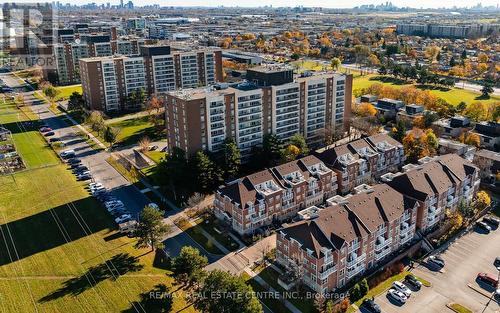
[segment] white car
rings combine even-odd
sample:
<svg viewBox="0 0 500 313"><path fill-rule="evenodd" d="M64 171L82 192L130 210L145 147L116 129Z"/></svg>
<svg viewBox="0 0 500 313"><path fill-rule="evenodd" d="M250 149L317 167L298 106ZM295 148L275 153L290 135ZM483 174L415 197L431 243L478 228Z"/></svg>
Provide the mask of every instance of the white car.
<svg viewBox="0 0 500 313"><path fill-rule="evenodd" d="M103 185L101 183L97 182L91 182L93 183L89 183L89 188L92 189L103 187Z"/></svg>
<svg viewBox="0 0 500 313"><path fill-rule="evenodd" d="M131 220L131 215L129 214L124 214L120 216L115 219L115 222L118 224L124 223L125 222Z"/></svg>
<svg viewBox="0 0 500 313"><path fill-rule="evenodd" d="M123 206L123 202L119 200L111 200L113 201L108 201L104 203L106 207L110 206L114 206L121 205Z"/></svg>
<svg viewBox="0 0 500 313"><path fill-rule="evenodd" d="M66 150L60 153L60 155L61 157L66 158L75 156L75 151L73 150Z"/></svg>
<svg viewBox="0 0 500 313"><path fill-rule="evenodd" d="M407 297L401 292L391 288L388 292L388 295L397 301L404 304L407 301Z"/></svg>
<svg viewBox="0 0 500 313"><path fill-rule="evenodd" d="M392 288L396 289L396 290L401 292L408 298L410 297L412 292L411 291L406 285L399 281L394 281L392 285Z"/></svg>
<svg viewBox="0 0 500 313"><path fill-rule="evenodd" d="M124 208L124 205L121 203L114 203L110 204L106 204L105 207L109 210L107 211L114 209L120 208Z"/></svg>

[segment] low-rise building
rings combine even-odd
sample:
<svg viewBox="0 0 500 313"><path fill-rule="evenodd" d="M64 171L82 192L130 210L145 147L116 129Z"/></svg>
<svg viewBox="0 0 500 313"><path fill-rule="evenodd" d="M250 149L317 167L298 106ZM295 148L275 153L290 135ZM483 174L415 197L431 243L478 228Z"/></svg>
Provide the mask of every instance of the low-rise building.
<svg viewBox="0 0 500 313"><path fill-rule="evenodd" d="M410 198L398 192L387 184L378 184L361 193L348 197L340 199L336 202L331 202L329 206L321 210L312 219L300 221L286 226L277 233L276 261L293 273L299 273L299 279L312 289L319 293L325 293L344 286L355 277L361 275L364 271L380 264L392 254L411 242L415 235L417 214L417 202Z"/></svg>
<svg viewBox="0 0 500 313"><path fill-rule="evenodd" d="M373 179L391 171L396 171L404 164L405 158L402 144L386 134L377 134L375 135L332 148L322 149L315 151L315 155L333 170L337 175L337 179L339 183L339 192L343 194L350 192L358 185L369 182Z"/></svg>
<svg viewBox="0 0 500 313"><path fill-rule="evenodd" d="M500 123L490 121L486 122L481 122L476 124L472 132L480 136L482 146L491 149L496 150L500 149Z"/></svg>
<svg viewBox="0 0 500 313"><path fill-rule="evenodd" d="M481 180L487 183L494 184L500 180L498 176L500 172L500 153L484 149L480 149L474 154L473 163L479 168Z"/></svg>
<svg viewBox="0 0 500 313"><path fill-rule="evenodd" d="M418 105L414 104L409 104L411 105L407 105L403 108L399 109L399 110L396 115L396 120L397 122L401 121L405 123L405 124L409 126L413 125L414 121L417 117L423 116L424 112L425 111L423 106Z"/></svg>
<svg viewBox="0 0 500 313"><path fill-rule="evenodd" d="M456 154L469 161L472 161L476 150L476 148L461 142L449 139L439 138L438 141L438 152L440 155L449 154Z"/></svg>
<svg viewBox="0 0 500 313"><path fill-rule="evenodd" d="M337 189L336 177L333 172L314 156L308 156L303 158L235 180L217 190L214 202L215 214L219 219L229 222L233 229L240 234L253 234L257 229L295 216L297 212L311 206L324 203L326 199L334 195Z"/></svg>
<svg viewBox="0 0 500 313"><path fill-rule="evenodd" d="M479 186L479 172L478 168L468 161L454 154L449 154L432 158L425 158L419 161L423 164L416 166L409 167L407 171L403 173L387 175L385 181L396 190L417 201L419 205L417 223L417 227L424 232L432 230L439 222L443 220L447 209L452 211L456 210L461 201L469 202L478 190Z"/></svg>
<svg viewBox="0 0 500 313"><path fill-rule="evenodd" d="M440 137L451 138L449 137L455 138L459 137L462 133L471 129L470 120L466 117L456 116L449 119L441 119L433 123L433 125L436 129L436 131Z"/></svg>

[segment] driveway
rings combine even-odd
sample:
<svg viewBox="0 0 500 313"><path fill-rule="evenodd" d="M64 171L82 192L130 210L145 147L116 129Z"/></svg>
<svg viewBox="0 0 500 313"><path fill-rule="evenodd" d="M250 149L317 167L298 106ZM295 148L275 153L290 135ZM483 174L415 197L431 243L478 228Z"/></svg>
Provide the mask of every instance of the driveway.
<svg viewBox="0 0 500 313"><path fill-rule="evenodd" d="M446 304L453 302L460 303L475 312L500 312L500 305L481 293L488 294L488 291L479 286L475 279L478 272L487 272L495 275L499 275L493 264L495 257L500 256L500 228L489 234L484 234L473 231L458 239L440 254L447 264L441 271L425 265L418 265L413 271L416 275L429 281L433 285L428 288L424 287L419 291L413 293L406 304L399 306L388 300L385 293L378 296L375 301L380 305L383 312L453 312L446 308ZM471 289L468 284L481 292Z"/></svg>

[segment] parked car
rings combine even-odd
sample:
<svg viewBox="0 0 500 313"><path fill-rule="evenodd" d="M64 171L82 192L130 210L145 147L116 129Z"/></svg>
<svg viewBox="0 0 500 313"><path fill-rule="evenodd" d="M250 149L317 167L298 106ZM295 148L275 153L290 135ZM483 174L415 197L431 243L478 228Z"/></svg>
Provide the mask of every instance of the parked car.
<svg viewBox="0 0 500 313"><path fill-rule="evenodd" d="M71 165L76 164L82 163L81 162L81 160L77 158L71 158L73 159L69 159L68 162L67 160L68 164L73 164Z"/></svg>
<svg viewBox="0 0 500 313"><path fill-rule="evenodd" d="M97 182L92 182L91 184L90 182L88 186L90 190L91 190L103 187L105 187L101 184L103 183Z"/></svg>
<svg viewBox="0 0 500 313"><path fill-rule="evenodd" d="M392 297L394 299L399 302L404 304L407 300L407 297L401 292L391 288L388 292L388 296Z"/></svg>
<svg viewBox="0 0 500 313"><path fill-rule="evenodd" d="M494 296L499 302L500 300L500 289L496 289Z"/></svg>
<svg viewBox="0 0 500 313"><path fill-rule="evenodd" d="M483 221L480 221L476 222L476 227L488 233L491 231L491 227L488 225Z"/></svg>
<svg viewBox="0 0 500 313"><path fill-rule="evenodd" d="M408 298L410 297L412 292L411 291L408 287L401 282L400 281L396 281L392 283L392 288L396 289L396 290L401 292Z"/></svg>
<svg viewBox="0 0 500 313"><path fill-rule="evenodd" d="M49 139L49 142L52 143L60 141L60 139L56 137L53 137Z"/></svg>
<svg viewBox="0 0 500 313"><path fill-rule="evenodd" d="M149 147L149 151L154 151L158 149L158 146L156 145L151 146Z"/></svg>
<svg viewBox="0 0 500 313"><path fill-rule="evenodd" d="M61 151L60 156L63 158L71 158L75 156L75 151L73 150L66 150L62 152Z"/></svg>
<svg viewBox="0 0 500 313"><path fill-rule="evenodd" d="M439 267L444 267L445 265L445 263L443 259L438 255L433 255L428 258L428 262L435 265Z"/></svg>
<svg viewBox="0 0 500 313"><path fill-rule="evenodd" d="M166 152L168 150L168 146L166 146L160 150L162 151L160 152Z"/></svg>
<svg viewBox="0 0 500 313"><path fill-rule="evenodd" d="M122 206L124 205L122 201L120 200L116 200L112 201L108 201L104 203L106 207L111 206L122 205Z"/></svg>
<svg viewBox="0 0 500 313"><path fill-rule="evenodd" d="M411 286L416 289L420 289L422 285L422 284L414 275L410 274L409 274L405 276L405 281Z"/></svg>
<svg viewBox="0 0 500 313"><path fill-rule="evenodd" d="M70 165L71 170L72 169L75 169L83 165L80 163L74 163Z"/></svg>
<svg viewBox="0 0 500 313"><path fill-rule="evenodd" d="M121 216L129 214L129 212L124 208L118 208L110 211L109 212L112 216L116 218Z"/></svg>
<svg viewBox="0 0 500 313"><path fill-rule="evenodd" d="M493 287L498 287L498 278L495 276L491 274L487 273L478 273L477 276L478 279L483 282Z"/></svg>
<svg viewBox="0 0 500 313"><path fill-rule="evenodd" d="M131 215L129 214L124 214L120 216L115 219L115 222L119 224L122 223L126 222L131 220Z"/></svg>
<svg viewBox="0 0 500 313"><path fill-rule="evenodd" d="M379 305L375 303L374 299L372 298L370 299L366 299L363 301L363 305L369 312L376 313L381 313L381 310Z"/></svg>
<svg viewBox="0 0 500 313"><path fill-rule="evenodd" d="M494 266L496 267L499 267L500 265L500 256L496 257L496 258L494 262Z"/></svg>
<svg viewBox="0 0 500 313"><path fill-rule="evenodd" d="M500 223L500 220L498 218L491 216L486 216L488 217L484 217L483 220L484 221L495 227L498 227Z"/></svg>
<svg viewBox="0 0 500 313"><path fill-rule="evenodd" d="M89 172L85 172L83 173L82 173L78 175L77 176L77 180L83 181L84 180L90 180L91 178L91 176Z"/></svg>
<svg viewBox="0 0 500 313"><path fill-rule="evenodd" d="M52 131L52 128L44 126L45 127L42 127L38 130L43 133L47 132Z"/></svg>
<svg viewBox="0 0 500 313"><path fill-rule="evenodd" d="M48 131L50 132L45 132L44 135L46 137L54 136L56 134L52 131Z"/></svg>
<svg viewBox="0 0 500 313"><path fill-rule="evenodd" d="M73 167L73 172L78 173L85 172L89 172L89 171L88 167L80 164L80 165L74 168Z"/></svg>
<svg viewBox="0 0 500 313"><path fill-rule="evenodd" d="M119 231L120 233L124 233L128 235L133 235L134 231L135 232L137 225L137 221L133 220L123 223L120 223L119 226Z"/></svg>

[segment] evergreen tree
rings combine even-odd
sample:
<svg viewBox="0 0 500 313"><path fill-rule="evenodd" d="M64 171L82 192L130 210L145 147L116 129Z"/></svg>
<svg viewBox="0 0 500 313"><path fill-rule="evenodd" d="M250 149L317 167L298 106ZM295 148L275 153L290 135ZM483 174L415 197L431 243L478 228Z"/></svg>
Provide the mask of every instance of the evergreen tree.
<svg viewBox="0 0 500 313"><path fill-rule="evenodd" d="M193 160L196 178L197 183L199 186L200 191L205 192L210 191L214 185L218 184L218 180L217 178L215 165L209 157L209 156L202 151L198 151L195 155Z"/></svg>
<svg viewBox="0 0 500 313"><path fill-rule="evenodd" d="M120 129L118 128L107 126L104 128L103 138L106 142L110 144L110 148L112 149L117 139L118 134L120 133Z"/></svg>
<svg viewBox="0 0 500 313"><path fill-rule="evenodd" d="M201 283L201 282L205 275L204 267L208 264L208 260L206 256L201 255L199 250L193 247L189 246L184 246L181 250L179 255L173 259L173 271L178 280L187 282L192 283Z"/></svg>
<svg viewBox="0 0 500 313"><path fill-rule="evenodd" d="M235 142L232 138L227 138L224 143L223 148L223 168L226 178L234 178L238 174L241 163L241 155L240 151Z"/></svg>
<svg viewBox="0 0 500 313"><path fill-rule="evenodd" d="M135 234L139 238L135 246L138 248L142 248L150 246L152 252L156 249L162 249L164 246L162 242L163 237L170 232L170 226L163 223L164 212L150 206L146 206L140 214L140 219L136 229Z"/></svg>

